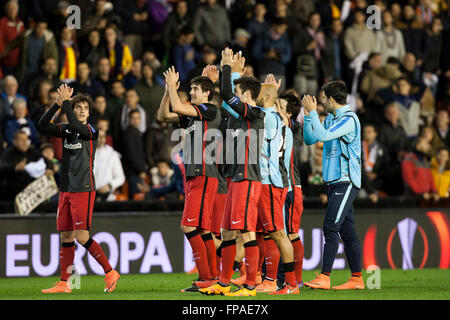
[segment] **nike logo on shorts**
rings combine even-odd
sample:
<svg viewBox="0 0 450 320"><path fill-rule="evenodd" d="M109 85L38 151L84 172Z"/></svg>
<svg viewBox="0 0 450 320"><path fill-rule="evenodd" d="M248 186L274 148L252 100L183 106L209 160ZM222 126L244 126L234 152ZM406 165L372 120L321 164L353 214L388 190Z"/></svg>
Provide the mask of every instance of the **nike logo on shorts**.
<svg viewBox="0 0 450 320"><path fill-rule="evenodd" d="M239 223L241 221L232 221L232 223L233 225Z"/></svg>
<svg viewBox="0 0 450 320"><path fill-rule="evenodd" d="M75 223L76 225L80 225L84 222L77 222Z"/></svg>
<svg viewBox="0 0 450 320"><path fill-rule="evenodd" d="M195 220L197 219L189 219L188 217L187 221L190 222Z"/></svg>

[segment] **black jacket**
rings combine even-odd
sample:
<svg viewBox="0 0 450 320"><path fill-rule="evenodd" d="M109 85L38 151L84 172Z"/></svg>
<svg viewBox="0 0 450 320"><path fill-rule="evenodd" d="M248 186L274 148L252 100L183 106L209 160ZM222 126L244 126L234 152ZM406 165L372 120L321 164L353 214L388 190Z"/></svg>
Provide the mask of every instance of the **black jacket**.
<svg viewBox="0 0 450 320"><path fill-rule="evenodd" d="M137 176L141 173L147 171L145 152L142 135L139 130L130 125L129 125L126 130L123 134L122 142L123 150L123 163L125 174L128 176L132 175Z"/></svg>
<svg viewBox="0 0 450 320"><path fill-rule="evenodd" d="M40 157L39 152L31 146L25 153L12 146L3 153L0 159L0 199L7 201L14 201L15 196L34 180L26 171L15 171L15 166L20 162L27 158L27 163L38 161Z"/></svg>

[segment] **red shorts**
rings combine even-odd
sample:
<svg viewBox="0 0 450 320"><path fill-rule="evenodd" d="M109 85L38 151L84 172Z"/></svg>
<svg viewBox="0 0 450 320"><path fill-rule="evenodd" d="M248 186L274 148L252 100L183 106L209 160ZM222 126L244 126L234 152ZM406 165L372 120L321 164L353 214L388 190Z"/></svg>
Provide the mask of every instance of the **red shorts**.
<svg viewBox="0 0 450 320"><path fill-rule="evenodd" d="M218 187L218 179L216 178L204 176L198 176L187 180L185 187L185 203L181 225L186 226L197 227L204 230L211 230L211 220L212 210Z"/></svg>
<svg viewBox="0 0 450 320"><path fill-rule="evenodd" d="M286 201L286 208L285 212L286 220L286 228L288 233L296 233L300 230L301 218L303 211L303 199L302 190L301 186L294 186L293 190L288 195Z"/></svg>
<svg viewBox="0 0 450 320"><path fill-rule="evenodd" d="M261 190L261 181L254 181L244 180L237 182L231 182L228 191L222 223L222 228L229 230L241 230L256 231L257 215L258 217L257 205Z"/></svg>
<svg viewBox="0 0 450 320"><path fill-rule="evenodd" d="M222 221L227 195L228 194L216 194L216 197L213 205L211 221L211 232L217 235L220 235L221 231Z"/></svg>
<svg viewBox="0 0 450 320"><path fill-rule="evenodd" d="M62 192L59 193L59 200L57 212L57 230L60 231L86 230L90 230L92 218L93 209L95 201L96 191L92 191L90 192L78 192L80 193Z"/></svg>
<svg viewBox="0 0 450 320"><path fill-rule="evenodd" d="M270 184L263 184L262 186L261 193L258 204L258 229L262 229L265 233L266 232L276 231L284 229L284 224L283 209L288 190L288 188L279 188L275 187Z"/></svg>

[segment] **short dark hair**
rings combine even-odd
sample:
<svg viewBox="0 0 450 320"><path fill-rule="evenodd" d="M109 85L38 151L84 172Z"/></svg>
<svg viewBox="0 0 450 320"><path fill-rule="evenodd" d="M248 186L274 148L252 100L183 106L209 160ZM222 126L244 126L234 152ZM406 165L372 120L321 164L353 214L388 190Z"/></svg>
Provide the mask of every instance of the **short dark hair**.
<svg viewBox="0 0 450 320"><path fill-rule="evenodd" d="M233 81L235 85L240 85L240 88L243 94L245 92L249 89L251 97L254 101L257 98L261 90L261 82L255 78L253 77L242 77Z"/></svg>
<svg viewBox="0 0 450 320"><path fill-rule="evenodd" d="M138 109L134 109L130 111L129 110L128 116L130 120L131 118L134 113L139 113L140 115L140 111Z"/></svg>
<svg viewBox="0 0 450 320"><path fill-rule="evenodd" d="M332 81L322 86L321 90L322 89L326 97L331 98L332 98L339 104L343 105L347 103L347 98L348 92L346 84L343 81L339 80L335 80L337 81Z"/></svg>
<svg viewBox="0 0 450 320"><path fill-rule="evenodd" d="M301 105L300 100L298 97L291 93L284 93L279 96L279 99L283 99L287 101L286 111L291 114L291 118L295 120L300 112L301 108Z"/></svg>
<svg viewBox="0 0 450 320"><path fill-rule="evenodd" d="M76 105L80 103L85 102L88 104L89 108L89 114L91 114L93 107L94 103L92 98L89 95L81 93L79 93L73 97L72 100L72 109L75 108Z"/></svg>
<svg viewBox="0 0 450 320"><path fill-rule="evenodd" d="M15 131L13 136L13 140L16 140L17 138L20 134L24 134L27 135L28 138L28 135L24 130L20 129Z"/></svg>
<svg viewBox="0 0 450 320"><path fill-rule="evenodd" d="M211 79L205 76L197 76L192 79L190 83L191 87L193 85L199 85L203 93L204 92L208 91L210 92L208 96L208 101L211 101L214 95L214 84Z"/></svg>
<svg viewBox="0 0 450 320"><path fill-rule="evenodd" d="M193 28L189 25L186 25L182 27L178 34L179 36L184 35L194 34L194 32Z"/></svg>

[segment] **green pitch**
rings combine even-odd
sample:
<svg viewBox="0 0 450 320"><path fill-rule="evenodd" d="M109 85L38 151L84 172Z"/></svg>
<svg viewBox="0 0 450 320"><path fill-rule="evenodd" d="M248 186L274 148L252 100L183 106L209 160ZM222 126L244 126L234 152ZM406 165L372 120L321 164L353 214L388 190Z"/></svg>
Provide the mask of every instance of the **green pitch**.
<svg viewBox="0 0 450 320"><path fill-rule="evenodd" d="M40 293L41 289L49 287L59 279L55 277L45 278L14 278L0 279L0 300L12 299L17 300L58 299L105 300L109 299L128 300L181 300L185 299L194 300L237 300L241 299L252 300L323 300L339 299L348 300L358 300L362 299L375 300L406 300L423 299L450 300L450 270L431 269L415 270L406 271L386 269L381 271L380 283L381 289L355 291L315 290L308 288L302 288L299 295L281 296L276 296L265 294L259 294L255 297L238 298L219 296L205 296L199 293L180 293L180 289L187 287L195 276L186 274L160 274L138 275L122 275L114 292L107 294L103 292L104 284L102 276L81 276L80 289L74 289L71 294L59 294L45 295ZM349 278L349 270L332 271L332 286L341 284ZM304 271L304 280L312 280L315 276L313 271ZM363 272L363 276L366 281L370 275Z"/></svg>

